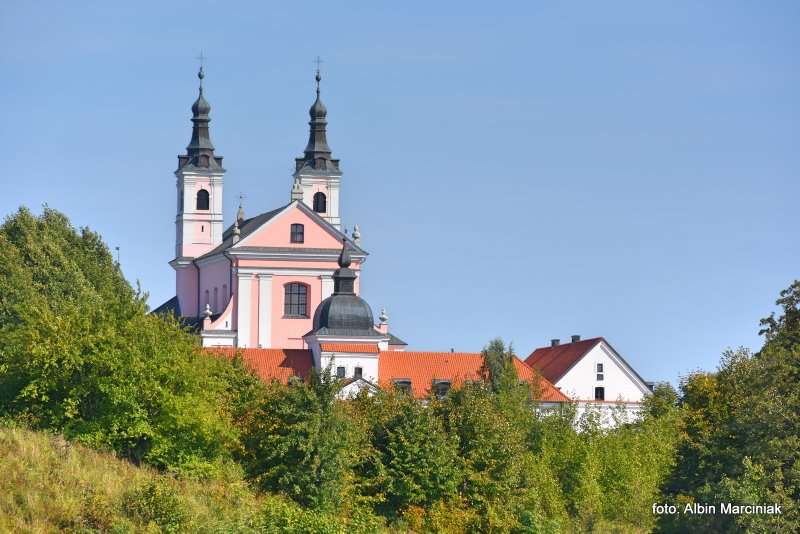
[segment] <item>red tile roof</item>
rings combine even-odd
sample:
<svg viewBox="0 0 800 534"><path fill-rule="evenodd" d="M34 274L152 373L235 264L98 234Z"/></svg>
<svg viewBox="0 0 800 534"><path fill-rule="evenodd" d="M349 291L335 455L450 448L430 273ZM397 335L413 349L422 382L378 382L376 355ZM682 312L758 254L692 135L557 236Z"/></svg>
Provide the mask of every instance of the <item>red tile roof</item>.
<svg viewBox="0 0 800 534"><path fill-rule="evenodd" d="M406 379L411 381L413 397L426 398L429 394L433 380L441 379L450 381L452 387L457 387L467 380L478 380L484 357L479 353L445 352L382 351L379 357L379 384L383 387L390 387L394 380ZM559 391L553 384L539 376L536 372L516 357L514 364L520 379L533 384L538 379L541 392L539 400L553 402L570 402L569 398Z"/></svg>
<svg viewBox="0 0 800 534"><path fill-rule="evenodd" d="M377 344L342 343L321 343L321 350L327 352L359 353L378 353L379 351Z"/></svg>
<svg viewBox="0 0 800 534"><path fill-rule="evenodd" d="M551 382L555 383L576 363L594 347L598 343L605 340L601 337L597 337L580 341L562 344L552 347L546 347L535 349L525 361L527 365L539 371L543 377Z"/></svg>
<svg viewBox="0 0 800 534"><path fill-rule="evenodd" d="M265 383L275 380L287 385L289 377L296 376L306 379L309 375L313 360L311 351L306 349L270 349L244 348L237 351L242 355L245 365L249 366ZM215 348L208 351L223 354L231 358L237 349L227 348Z"/></svg>

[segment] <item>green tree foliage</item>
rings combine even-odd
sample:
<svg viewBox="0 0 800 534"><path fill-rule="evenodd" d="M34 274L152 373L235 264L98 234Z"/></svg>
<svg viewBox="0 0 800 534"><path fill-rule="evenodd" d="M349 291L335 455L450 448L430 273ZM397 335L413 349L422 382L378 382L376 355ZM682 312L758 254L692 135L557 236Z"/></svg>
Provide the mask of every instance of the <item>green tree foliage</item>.
<svg viewBox="0 0 800 534"><path fill-rule="evenodd" d="M363 439L341 402L336 396L340 388L339 383L331 374L330 368L318 373L312 372L308 383L297 383L287 387L274 383L243 419L243 451L241 457L248 475L263 489L282 493L303 505L322 510L330 510L341 503L352 489L354 465L359 461Z"/></svg>
<svg viewBox="0 0 800 534"><path fill-rule="evenodd" d="M520 528L524 519L532 523L538 517L546 517L558 522L563 512L554 478L547 465L542 463L529 448L530 427L517 424L509 403L492 391L490 385L474 384L450 393L439 409L445 422L445 429L458 438L459 453L465 465L466 473L462 491L467 502L476 512L479 520L472 528L489 532L505 532ZM524 396L518 408L533 416L533 407Z"/></svg>
<svg viewBox="0 0 800 534"><path fill-rule="evenodd" d="M182 330L175 321L146 314L145 297L134 291L123 277L99 236L86 228L77 233L63 215L47 207L38 218L24 208L0 225L0 412L37 428L52 429L94 447L111 449L126 458L185 473L205 475L215 471L230 458L230 450L236 436L230 420L227 392L230 385L223 377L236 375L228 363L199 353L195 338Z"/></svg>
<svg viewBox="0 0 800 534"><path fill-rule="evenodd" d="M441 418L429 407L402 393L388 392L371 397L358 399L362 412L368 414L368 432L371 444L380 463L380 469L364 473L373 476L379 472L381 476L375 482L385 500L385 508L392 514L398 514L410 506L430 507L438 501L447 502L456 496L463 475L455 437L445 432Z"/></svg>
<svg viewBox="0 0 800 534"><path fill-rule="evenodd" d="M734 516L720 514L697 516L664 517L659 527L664 532L681 532L688 528L716 532L800 532L800 463L800 387L800 281L781 292L778 302L782 314L762 320L765 344L755 356L743 349L725 352L717 373L695 373L682 381L680 402L685 411L679 464L665 488L667 498L681 506L688 502L717 503L730 501L744 504L781 504L783 512L780 516L760 515Z"/></svg>
<svg viewBox="0 0 800 534"><path fill-rule="evenodd" d="M484 381L494 393L514 389L518 384L518 378L516 370L513 364L514 352L510 345L507 350L502 339L497 338L490 341L482 351L482 355L484 362L481 371Z"/></svg>
<svg viewBox="0 0 800 534"><path fill-rule="evenodd" d="M754 356L742 351L727 353L717 374L694 374L682 384L680 399L669 386L659 386L645 404L642 418L604 429L590 413L576 420L574 406L546 412L535 401L538 386L519 382L512 349L496 338L484 348L481 380L424 403L391 391L347 401L337 399L341 384L326 370L310 376L307 383L263 385L236 357L232 361L202 353L195 338L171 318L148 315L144 296L128 285L99 236L86 229L76 232L64 216L48 208L38 217L23 209L0 225L0 420L63 433L69 438L174 472L235 480L242 470L263 495L247 497L248 508L226 532L380 532L386 517L397 532L642 532L653 527L652 503L661 500L660 487L672 501L727 499L750 503L772 501L785 505L784 517L703 519L690 525L714 532L737 531L770 532L796 530L798 491L798 354L800 285L796 284L781 296L782 315L764 320L765 347ZM157 481L148 476L146 481L112 492L88 492L79 505L82 525L112 525L115 514L133 525L154 525L166 531L203 530L193 518L194 505L167 476ZM688 525L663 522L661 530L685 531ZM25 500L15 493L13 507Z"/></svg>

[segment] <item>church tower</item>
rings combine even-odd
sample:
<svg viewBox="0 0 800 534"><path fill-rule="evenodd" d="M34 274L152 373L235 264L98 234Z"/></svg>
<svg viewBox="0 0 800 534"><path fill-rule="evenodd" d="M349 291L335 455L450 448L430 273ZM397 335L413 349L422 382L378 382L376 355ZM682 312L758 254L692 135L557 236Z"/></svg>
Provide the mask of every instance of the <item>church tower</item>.
<svg viewBox="0 0 800 534"><path fill-rule="evenodd" d="M321 76L318 68L316 74L316 99L309 111L310 119L310 127L309 140L305 149L303 157L296 159L296 168L291 196L292 200L300 200L341 231L340 205L339 207L341 177L342 173L339 168L339 160L331 158L331 150L327 142L326 132L327 120L327 110L320 98L320 86Z"/></svg>
<svg viewBox="0 0 800 534"><path fill-rule="evenodd" d="M223 226L223 178L225 170L222 166L222 156L214 156L214 148L209 135L210 107L203 94L204 71L202 65L198 73L199 81L199 96L192 106L192 136L185 155L178 155L179 166L176 172L177 202L175 259L170 262L176 272L176 287L180 316L197 317L202 312L198 298L198 275L192 260L215 248L222 242Z"/></svg>

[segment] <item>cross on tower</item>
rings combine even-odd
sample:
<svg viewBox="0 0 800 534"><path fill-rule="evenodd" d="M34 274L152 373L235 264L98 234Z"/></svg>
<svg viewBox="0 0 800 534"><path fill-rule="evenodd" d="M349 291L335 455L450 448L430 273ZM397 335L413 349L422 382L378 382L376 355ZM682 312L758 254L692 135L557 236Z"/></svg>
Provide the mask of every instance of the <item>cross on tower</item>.
<svg viewBox="0 0 800 534"><path fill-rule="evenodd" d="M316 77L315 75L317 93L319 93L319 86L321 78L320 70L320 66L323 62L323 60L319 57L321 56L317 56L314 61L316 65Z"/></svg>
<svg viewBox="0 0 800 534"><path fill-rule="evenodd" d="M201 49L200 53L201 54L194 59L198 59L200 63L200 67L198 73L198 77L200 81L200 89L202 94L202 84L204 76L204 62L206 58Z"/></svg>

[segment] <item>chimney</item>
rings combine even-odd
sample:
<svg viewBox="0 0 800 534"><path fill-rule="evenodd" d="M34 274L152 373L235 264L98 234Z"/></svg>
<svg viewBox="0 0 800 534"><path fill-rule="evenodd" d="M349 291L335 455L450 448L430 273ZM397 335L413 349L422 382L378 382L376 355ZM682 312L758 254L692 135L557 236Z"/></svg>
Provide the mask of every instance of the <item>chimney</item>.
<svg viewBox="0 0 800 534"><path fill-rule="evenodd" d="M574 343L579 342L581 338L581 336L579 335L572 335L571 338L571 342Z"/></svg>
<svg viewBox="0 0 800 534"><path fill-rule="evenodd" d="M557 338L553 339L551 339L551 347L555 347L559 345L560 344L560 340Z"/></svg>

